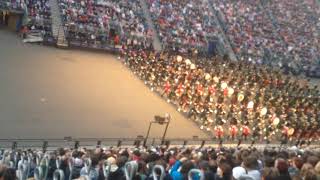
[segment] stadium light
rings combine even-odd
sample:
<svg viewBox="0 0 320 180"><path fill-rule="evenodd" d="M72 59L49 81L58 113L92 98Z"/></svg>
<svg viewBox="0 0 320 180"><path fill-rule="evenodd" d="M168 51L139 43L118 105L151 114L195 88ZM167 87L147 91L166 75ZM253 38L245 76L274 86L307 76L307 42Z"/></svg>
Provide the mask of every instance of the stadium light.
<svg viewBox="0 0 320 180"><path fill-rule="evenodd" d="M171 115L167 113L166 113L164 117L157 115L155 116L153 121L150 121L148 129L146 136L144 140L143 146L146 146L147 141L150 133L151 127L153 124L157 124L162 125L166 124L166 125L161 141L162 145L164 143L165 137L168 129L169 123L170 125Z"/></svg>

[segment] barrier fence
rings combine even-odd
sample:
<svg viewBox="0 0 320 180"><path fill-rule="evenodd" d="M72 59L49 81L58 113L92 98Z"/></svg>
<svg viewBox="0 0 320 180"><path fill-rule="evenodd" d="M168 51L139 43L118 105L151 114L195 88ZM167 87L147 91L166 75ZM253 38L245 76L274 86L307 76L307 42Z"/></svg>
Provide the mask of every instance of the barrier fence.
<svg viewBox="0 0 320 180"><path fill-rule="evenodd" d="M166 146L196 146L203 147L205 146L218 147L222 146L227 147L254 147L259 149L267 147L276 147L284 148L293 146L297 146L301 148L316 148L320 147L318 141L310 142L302 140L295 141L279 142L258 141L250 139L251 140L241 140L237 139L233 140L229 139L221 140L223 139L216 139L200 138L196 137L187 139L179 138L174 138L162 140L162 138L149 138L147 139L143 137L131 138L78 138L66 137L62 139L0 139L0 149L37 149L41 148L45 151L55 150L60 147L73 149L77 149L79 147L85 147L89 148L100 147L122 147L159 146L161 145Z"/></svg>

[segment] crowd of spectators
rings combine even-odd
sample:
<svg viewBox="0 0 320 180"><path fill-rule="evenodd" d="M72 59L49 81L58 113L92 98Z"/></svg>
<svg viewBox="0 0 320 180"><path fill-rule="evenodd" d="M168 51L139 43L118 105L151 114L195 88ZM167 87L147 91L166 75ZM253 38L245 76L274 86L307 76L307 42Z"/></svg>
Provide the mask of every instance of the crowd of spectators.
<svg viewBox="0 0 320 180"><path fill-rule="evenodd" d="M216 148L210 147L170 147L160 146L155 147L117 148L114 147L90 149L83 148L79 149L73 149L61 148L51 152L44 152L36 150L26 150L2 151L0 158L0 179L5 180L13 180L18 178L22 180L33 178L49 180L52 179L79 179L102 180L106 179L111 180L153 180L157 179L172 180L196 180L200 179L209 180L259 180L263 179L276 180L317 180L320 176L320 172L319 151L300 149L295 147L286 149L281 149L267 148L260 150L254 148L232 148L220 147Z"/></svg>
<svg viewBox="0 0 320 180"><path fill-rule="evenodd" d="M275 0L273 1L267 1L265 7L271 11L277 25L277 29L278 33L285 43L287 47L287 52L290 58L290 63L296 66L302 70L300 71L307 71L311 66L320 66L320 58L319 54L320 46L320 26L319 22L320 14L320 10L319 6L316 1L309 0L305 1L300 1L296 0L290 1L283 1Z"/></svg>
<svg viewBox="0 0 320 180"><path fill-rule="evenodd" d="M49 4L49 0L26 0L26 4L28 15L28 22L27 26L28 30L26 31L36 32L40 32L42 36L43 37L48 38L52 38L52 29L51 24L52 24L50 7Z"/></svg>
<svg viewBox="0 0 320 180"><path fill-rule="evenodd" d="M219 33L217 27L217 23L213 17L215 12L210 11L207 1L198 0L194 1L182 0L147 0L147 4L148 4L152 18L155 24L160 37L165 46L170 46L174 45L180 48L188 48L192 47L207 48L207 37L217 36Z"/></svg>
<svg viewBox="0 0 320 180"><path fill-rule="evenodd" d="M288 69L292 69L294 74L298 74L302 72L310 72L312 66L319 66L319 32L320 28L319 21L319 7L316 1L282 1L278 0L262 1L253 1L255 0L243 1L220 0L216 1L216 10L222 13L225 21L225 30L233 46L234 51L240 58L244 58L257 63L283 67Z"/></svg>
<svg viewBox="0 0 320 180"><path fill-rule="evenodd" d="M49 0L14 0L10 1L1 1L0 3L0 7L7 10L15 10L27 16L26 21L24 18L17 22L16 27L17 32L21 30L21 34L22 32L24 39L28 33L35 33L39 34L39 36L46 38L50 38L52 37L51 20L51 15L49 3L48 4ZM10 14L9 11L8 14ZM5 24L8 25L8 23Z"/></svg>
<svg viewBox="0 0 320 180"><path fill-rule="evenodd" d="M59 0L63 20L67 30L69 39L74 40L92 45L93 44L98 44L102 45L111 44L118 45L127 43L127 41L135 41L135 43L150 43L150 41L152 34L147 24L140 4L138 0L122 0L118 1L114 0L102 1L95 1L91 0L87 1L69 0Z"/></svg>
<svg viewBox="0 0 320 180"><path fill-rule="evenodd" d="M218 0L217 3L216 9L223 13L225 19L226 31L226 35L229 36L234 51L238 56L240 58L248 59L253 62L261 64L264 63L268 63L269 59L275 58L282 59L285 55L286 50L284 46L273 30L273 24L269 16L268 11L262 8L259 1L252 0L246 1ZM278 61L275 59L275 63L279 63L282 61Z"/></svg>
<svg viewBox="0 0 320 180"><path fill-rule="evenodd" d="M25 1L23 0L3 0L1 1L0 2L0 8L8 9L13 10L23 10L25 7Z"/></svg>
<svg viewBox="0 0 320 180"><path fill-rule="evenodd" d="M306 82L302 82L295 77L283 75L280 70L261 65L258 65L245 61L234 62L225 57L204 58L188 56L189 59L177 56L170 52L156 53L142 50L140 51L130 51L126 53L125 62L133 72L139 76L152 90L160 93L167 101L177 105L178 111L184 112L191 119L197 122L201 129L205 130L219 138L241 138L252 137L259 141L268 140L279 140L279 138L304 138L308 140L311 138L316 138L320 135L318 130L320 126L320 99L318 86L313 86Z"/></svg>

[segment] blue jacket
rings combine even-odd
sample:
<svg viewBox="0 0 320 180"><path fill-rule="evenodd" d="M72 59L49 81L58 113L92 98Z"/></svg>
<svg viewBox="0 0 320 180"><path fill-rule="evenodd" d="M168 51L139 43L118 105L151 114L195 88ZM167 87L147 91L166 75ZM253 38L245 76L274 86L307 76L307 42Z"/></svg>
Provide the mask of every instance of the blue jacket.
<svg viewBox="0 0 320 180"><path fill-rule="evenodd" d="M174 165L173 165L171 169L170 174L173 180L184 180L188 179L188 177L184 177L184 175L178 171L182 164L182 162L178 160L177 160ZM199 175L195 175L193 178L193 180L198 180L200 179Z"/></svg>
<svg viewBox="0 0 320 180"><path fill-rule="evenodd" d="M184 176L177 170L181 167L182 163L181 161L177 160L174 165L173 165L171 169L170 174L173 180L184 180Z"/></svg>

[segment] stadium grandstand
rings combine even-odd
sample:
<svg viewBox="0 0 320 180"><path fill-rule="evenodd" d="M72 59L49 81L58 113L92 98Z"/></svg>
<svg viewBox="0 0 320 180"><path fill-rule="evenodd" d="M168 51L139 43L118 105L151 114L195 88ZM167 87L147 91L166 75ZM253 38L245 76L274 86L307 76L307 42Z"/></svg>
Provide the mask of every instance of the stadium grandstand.
<svg viewBox="0 0 320 180"><path fill-rule="evenodd" d="M320 180L320 82L320 0L0 0L0 124L0 180L63 180L79 179L94 180L288 180ZM30 104L42 94L51 94L49 98L40 97L40 102ZM152 114L153 119L144 120Z"/></svg>

